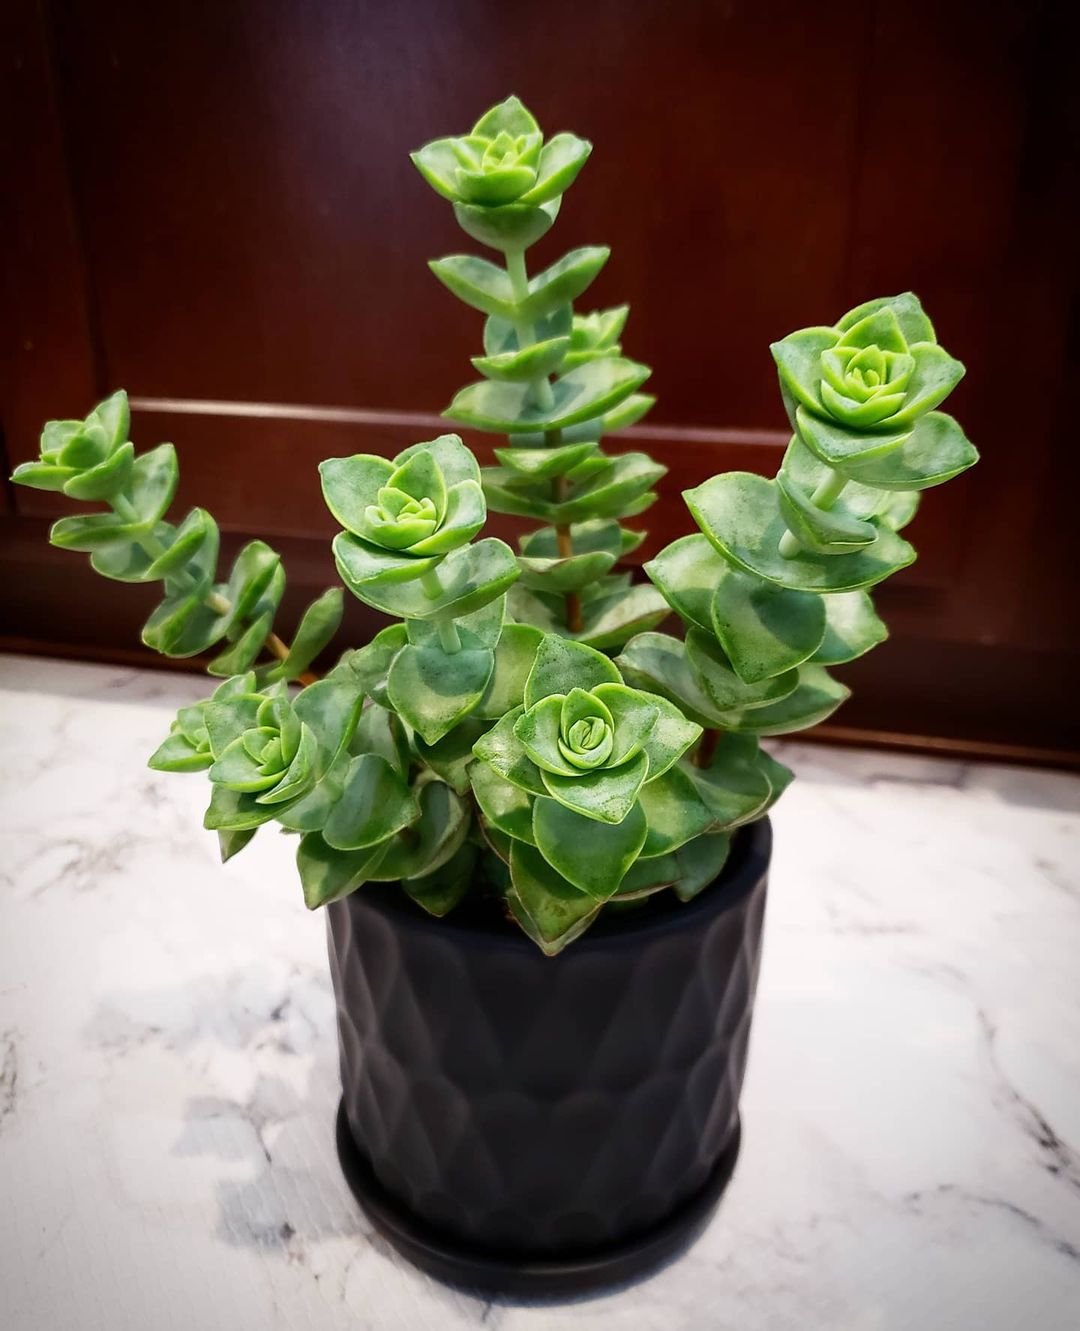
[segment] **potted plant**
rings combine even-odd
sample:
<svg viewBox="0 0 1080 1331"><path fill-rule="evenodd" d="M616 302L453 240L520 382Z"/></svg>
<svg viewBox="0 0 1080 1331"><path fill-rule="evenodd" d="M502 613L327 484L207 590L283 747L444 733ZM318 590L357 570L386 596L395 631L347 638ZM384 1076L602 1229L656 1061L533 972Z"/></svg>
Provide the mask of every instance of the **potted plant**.
<svg viewBox="0 0 1080 1331"><path fill-rule="evenodd" d="M964 471L978 456L954 420L936 409L961 376L913 294L870 301L829 325L795 331L772 346L793 435L777 476L719 474L684 495L697 529L646 563L647 583L618 568L643 535L626 523L649 507L664 469L642 452L607 452L602 440L649 410L648 368L621 353L626 306L581 315L572 309L609 256L603 247L583 247L530 276L525 254L550 227L591 146L570 133L545 139L530 112L513 97L484 114L468 135L427 144L412 159L470 236L501 259L456 254L430 265L445 287L486 317L476 379L444 413L460 425L505 436L485 470L455 433L411 446L392 458L364 454L321 464L322 493L341 529L332 546L347 591L394 621L318 679L310 672L340 624L342 590L329 590L308 608L288 645L273 630L285 578L278 554L259 540L244 546L227 575L218 569L218 528L203 508L169 522L178 464L170 443L136 454L122 391L81 419L47 423L38 460L18 467L14 481L105 506L55 523L52 543L85 552L104 577L162 584L163 598L143 629L143 642L175 658L206 654L220 684L204 702L182 709L150 763L156 770L205 771L211 784L206 820L227 860L271 821L293 836L306 905L327 908L343 1082L337 1141L348 1179L378 1227L417 1262L444 1278L511 1291L564 1291L631 1276L680 1249L706 1221L733 1169L770 853L768 811L791 778L759 739L805 729L831 714L849 693L829 672L886 638L867 590L916 557L901 533L924 490ZM518 551L482 533L488 508L533 522ZM659 631L674 611L684 632Z"/></svg>

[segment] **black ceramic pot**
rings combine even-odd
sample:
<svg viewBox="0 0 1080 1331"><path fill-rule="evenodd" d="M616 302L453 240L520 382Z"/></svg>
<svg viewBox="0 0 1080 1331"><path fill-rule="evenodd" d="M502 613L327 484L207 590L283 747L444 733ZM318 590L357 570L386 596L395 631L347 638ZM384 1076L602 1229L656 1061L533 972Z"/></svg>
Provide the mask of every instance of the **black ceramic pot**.
<svg viewBox="0 0 1080 1331"><path fill-rule="evenodd" d="M437 921L414 906L395 884L370 884L329 908L330 960L337 1002L343 1096L338 1122L338 1150L347 1179L377 1229L414 1262L445 1281L512 1294L562 1294L631 1279L680 1251L703 1228L731 1174L739 1146L739 1107L760 953L772 830L765 819L739 833L721 877L689 904L663 893L625 914L611 912L557 957L546 958L524 934L500 920L454 914Z"/></svg>

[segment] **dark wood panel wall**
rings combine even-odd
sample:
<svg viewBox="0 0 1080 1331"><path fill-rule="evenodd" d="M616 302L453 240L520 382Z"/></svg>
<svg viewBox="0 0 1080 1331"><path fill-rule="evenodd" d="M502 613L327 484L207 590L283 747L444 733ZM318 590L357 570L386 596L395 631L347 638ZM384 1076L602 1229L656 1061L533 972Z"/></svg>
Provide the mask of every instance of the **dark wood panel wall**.
<svg viewBox="0 0 1080 1331"><path fill-rule="evenodd" d="M393 449L438 431L437 412L470 374L482 323L433 280L424 259L470 246L407 160L410 147L467 126L482 107L516 90L551 129L574 128L597 146L535 262L577 244L609 242L614 255L589 295L598 305L631 301L626 349L654 366L659 407L623 444L648 448L670 467L645 554L688 527L679 491L726 467L773 472L787 437L767 344L797 326L830 320L866 297L912 287L925 299L946 345L970 367L952 405L984 453L981 465L927 500L911 531L922 557L880 592L893 640L846 671L858 692L839 718L843 725L1064 751L1080 747L1072 697L1077 655L1070 527L1062 479L1075 449L1065 412L1076 339L1077 99L1071 65L1077 23L1064 8L1021 1L812 6L792 0L600 0L512 6L489 0L267 0L157 7L121 0L11 0L2 15L7 136L2 419L7 466L33 454L43 419L80 414L116 385L133 395L137 444L174 439L183 462L180 503L210 506L232 541L263 534L287 552L296 605L333 577L315 465L325 455ZM0 504L0 612L6 644L109 656L132 652L153 592L105 583L44 542L56 497L7 487ZM352 606L351 631L368 633L373 618Z"/></svg>

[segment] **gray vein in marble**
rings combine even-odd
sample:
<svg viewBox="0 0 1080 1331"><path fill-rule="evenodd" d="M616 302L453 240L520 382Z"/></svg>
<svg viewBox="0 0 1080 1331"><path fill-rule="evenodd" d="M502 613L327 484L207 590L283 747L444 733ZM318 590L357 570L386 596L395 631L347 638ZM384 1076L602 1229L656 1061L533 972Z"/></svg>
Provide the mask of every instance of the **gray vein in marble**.
<svg viewBox="0 0 1080 1331"><path fill-rule="evenodd" d="M1040 1109L1017 1089L1005 1074L996 1055L995 1043L997 1036L996 1026L989 1014L980 1008L978 1017L989 1060L999 1086L1008 1104L1014 1109L1020 1126L1043 1158L1043 1169L1080 1194L1080 1157L1057 1133Z"/></svg>

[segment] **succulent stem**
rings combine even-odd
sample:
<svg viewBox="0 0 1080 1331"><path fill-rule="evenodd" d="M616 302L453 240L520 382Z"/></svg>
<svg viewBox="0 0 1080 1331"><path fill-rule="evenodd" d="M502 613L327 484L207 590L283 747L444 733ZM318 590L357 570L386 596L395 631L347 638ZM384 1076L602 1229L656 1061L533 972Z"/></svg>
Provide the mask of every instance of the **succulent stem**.
<svg viewBox="0 0 1080 1331"><path fill-rule="evenodd" d="M838 472L830 469L829 473L818 485L811 496L811 502L818 508L826 511L832 508L847 484L847 479ZM781 538L778 547L780 555L784 558L790 559L798 556L802 548L798 540L792 532L786 531Z"/></svg>
<svg viewBox="0 0 1080 1331"><path fill-rule="evenodd" d="M454 654L461 650L461 642L456 623L450 619L442 619L437 622L437 628L440 645L446 654Z"/></svg>

